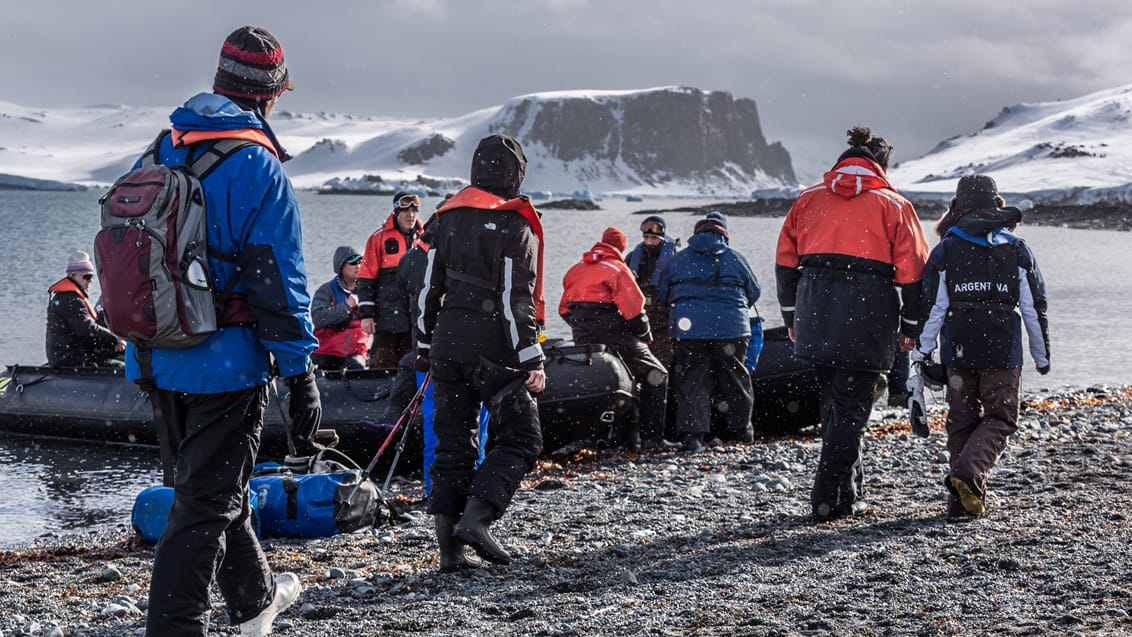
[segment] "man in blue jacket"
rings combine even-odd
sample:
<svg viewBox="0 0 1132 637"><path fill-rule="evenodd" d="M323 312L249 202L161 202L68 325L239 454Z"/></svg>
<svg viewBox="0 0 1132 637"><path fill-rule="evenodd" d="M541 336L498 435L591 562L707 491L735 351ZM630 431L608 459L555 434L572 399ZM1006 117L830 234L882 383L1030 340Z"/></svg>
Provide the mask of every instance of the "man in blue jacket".
<svg viewBox="0 0 1132 637"><path fill-rule="evenodd" d="M312 329L297 202L281 162L289 158L266 122L278 98L291 84L279 42L263 28L243 27L232 33L224 43L212 93L199 93L171 114L172 132L160 141L156 159L164 165L186 165L218 139L235 138L255 142L222 162L202 182L208 218L209 263L214 290L226 290L231 279L239 277L221 317L221 327L199 345L183 349L151 349L152 396L163 464L173 469L175 496L165 531L156 549L150 590L146 635L157 637L207 634L210 584L215 576L233 624L239 624L241 635L269 635L275 616L297 599L302 587L295 573L273 575L249 522L248 483L258 449L273 361L290 388L291 438L306 442L318 427L322 407L309 358L317 343ZM138 380L142 375L132 344L126 354L128 378Z"/></svg>
<svg viewBox="0 0 1132 637"><path fill-rule="evenodd" d="M748 312L760 296L760 287L745 258L730 247L726 219L721 213L712 212L696 223L688 248L674 255L660 278L659 296L670 308L670 331L674 345L674 357L671 374L677 397L677 431L685 436L684 449L693 452L703 450L703 436L711 431L713 395L717 398L716 408L724 422L719 438L749 442L754 438L751 421L753 390L745 359L751 333Z"/></svg>

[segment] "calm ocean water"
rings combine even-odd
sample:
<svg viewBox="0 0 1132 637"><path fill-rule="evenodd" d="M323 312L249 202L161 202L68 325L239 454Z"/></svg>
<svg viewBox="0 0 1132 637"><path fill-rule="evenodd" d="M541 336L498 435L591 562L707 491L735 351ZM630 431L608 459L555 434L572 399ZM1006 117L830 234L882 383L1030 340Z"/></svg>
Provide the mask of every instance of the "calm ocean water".
<svg viewBox="0 0 1132 637"><path fill-rule="evenodd" d="M1043 378L1028 368L1023 375L1024 388L1132 383L1132 340L1127 338L1127 316L1132 310L1132 262L1127 257L1132 244L1132 233L1021 226L1019 233L1032 245L1048 283L1054 372ZM0 436L0 515L0 547L25 541L46 532L73 532L127 523L134 493L158 480L155 450L97 447L37 442ZM6 280L0 288L0 306L6 330L0 331L0 363L39 364L45 360L43 341L48 286L62 276L68 255L77 248L90 252L98 221L98 192L74 193L0 191L0 271ZM311 290L332 277L331 255L337 245L350 245L361 251L370 232L388 216L389 197L299 193L304 227L304 245ZM562 275L608 226L615 225L626 231L633 246L641 217L633 212L689 203L706 204L711 201L653 200L634 203L611 199L601 203L603 211L547 211L544 216L547 241L546 274L548 315L558 304ZM770 326L781 323L774 292L773 254L781 219L730 218L731 244L746 256L764 289L758 307ZM687 238L696 219L685 213L668 213L669 234ZM556 317L549 318L548 335L569 337L568 327ZM430 211L438 200L427 200L423 208Z"/></svg>

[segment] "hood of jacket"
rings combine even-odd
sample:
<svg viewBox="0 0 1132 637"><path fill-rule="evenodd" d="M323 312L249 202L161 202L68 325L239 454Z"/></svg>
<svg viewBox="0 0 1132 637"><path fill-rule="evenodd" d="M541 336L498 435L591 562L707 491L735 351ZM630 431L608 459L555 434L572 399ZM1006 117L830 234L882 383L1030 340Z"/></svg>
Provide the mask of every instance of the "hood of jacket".
<svg viewBox="0 0 1132 637"><path fill-rule="evenodd" d="M1022 211L1015 207L1000 208L973 210L963 215L947 233L956 235L972 243L985 246L1002 245L1016 240L1016 236L1006 230L1006 227L1013 227L1022 220Z"/></svg>
<svg viewBox="0 0 1132 637"><path fill-rule="evenodd" d="M512 138L501 135L492 135L481 140L475 151L471 171L471 185L505 199L513 199L519 195L521 185L525 175L526 160L520 145Z"/></svg>
<svg viewBox="0 0 1132 637"><path fill-rule="evenodd" d="M355 250L348 246L339 246L335 251L333 255L332 262L336 276L340 276L342 267L349 257L360 254Z"/></svg>
<svg viewBox="0 0 1132 637"><path fill-rule="evenodd" d="M848 199L858 196L870 190L887 189L892 189L881 166L869 158L853 156L842 159L829 171L824 174L823 179L824 184L830 191Z"/></svg>
<svg viewBox="0 0 1132 637"><path fill-rule="evenodd" d="M277 139L267 122L254 112L245 110L228 98L214 93L199 93L191 98L170 115L170 122L174 129L185 131L198 131L215 133L226 132L234 132L248 129L261 131L270 141L278 158L283 162L290 158Z"/></svg>
<svg viewBox="0 0 1132 637"><path fill-rule="evenodd" d="M601 242L596 242L590 250L583 254L582 261L589 263L596 263L605 260L624 261L623 255L613 246L607 243Z"/></svg>
<svg viewBox="0 0 1132 637"><path fill-rule="evenodd" d="M725 238L721 235L714 232L701 232L692 236L688 240L688 247L696 252L708 255L716 255L721 254L730 250L729 246Z"/></svg>

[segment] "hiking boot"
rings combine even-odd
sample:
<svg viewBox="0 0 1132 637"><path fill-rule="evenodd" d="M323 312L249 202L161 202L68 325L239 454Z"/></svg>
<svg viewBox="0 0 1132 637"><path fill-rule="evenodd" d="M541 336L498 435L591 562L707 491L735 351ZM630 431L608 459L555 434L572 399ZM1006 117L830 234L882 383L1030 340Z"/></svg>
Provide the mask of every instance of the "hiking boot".
<svg viewBox="0 0 1132 637"><path fill-rule="evenodd" d="M489 526L495 519L497 514L495 508L485 501L475 497L469 497L462 516L456 524L453 534L453 538L468 545L482 558L497 564L505 565L510 564L512 558L497 542L489 530Z"/></svg>
<svg viewBox="0 0 1132 637"><path fill-rule="evenodd" d="M954 496L950 496L948 500L947 513L947 518L952 521L961 521L970 520L974 518L963 506L958 497Z"/></svg>
<svg viewBox="0 0 1132 637"><path fill-rule="evenodd" d="M287 572L275 576L275 591L272 601L258 616L239 625L240 635L260 637L271 634L275 618L297 600L303 588L300 579L295 573Z"/></svg>
<svg viewBox="0 0 1132 637"><path fill-rule="evenodd" d="M701 434L696 433L686 434L681 450L690 453L697 453L703 451L705 447L702 438Z"/></svg>
<svg viewBox="0 0 1132 637"><path fill-rule="evenodd" d="M813 512L813 517L816 521L823 522L845 517L858 517L870 513L872 509L865 500L858 500L847 506L834 507L828 503L821 503L814 507Z"/></svg>
<svg viewBox="0 0 1132 637"><path fill-rule="evenodd" d="M970 514L974 516L982 515L985 509L982 499L977 495L968 483L957 477L952 475L947 477L947 482L949 487L959 499L963 508Z"/></svg>
<svg viewBox="0 0 1132 637"><path fill-rule="evenodd" d="M454 516L435 515L435 526L440 557L439 571L444 572L450 572L462 569L473 569L482 566L482 560L474 554L469 555L466 550L466 545L452 536L458 519Z"/></svg>
<svg viewBox="0 0 1132 637"><path fill-rule="evenodd" d="M896 408L908 408L908 401L910 394L906 392L896 392L894 393L890 393L888 399L888 406Z"/></svg>

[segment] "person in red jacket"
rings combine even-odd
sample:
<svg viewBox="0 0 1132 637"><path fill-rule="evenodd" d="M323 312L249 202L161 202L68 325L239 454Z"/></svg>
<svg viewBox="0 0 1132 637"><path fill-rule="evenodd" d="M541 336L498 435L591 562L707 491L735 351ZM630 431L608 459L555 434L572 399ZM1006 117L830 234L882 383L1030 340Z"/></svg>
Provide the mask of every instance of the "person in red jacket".
<svg viewBox="0 0 1132 637"><path fill-rule="evenodd" d="M624 443L631 449L666 447L674 448L680 445L663 440L668 373L666 369L649 347L653 339L648 318L644 310L645 297L622 255L627 245L626 235L615 226L604 230L601 240L582 256L582 260L568 271L563 280L564 289L558 312L572 328L574 341L579 344L604 344L619 354L628 366L639 386L639 417L632 423Z"/></svg>
<svg viewBox="0 0 1132 637"><path fill-rule="evenodd" d="M892 148L883 138L873 136L869 127L857 126L848 132L849 147L820 183L801 192L784 221L778 241L776 263L778 298L797 357L815 363L826 380L822 403L822 449L811 497L814 518L821 520L868 512L863 496L862 444L878 378L893 366L898 330L902 334L901 349L909 351L918 336L921 278L929 249L913 205L892 188L885 176Z"/></svg>
<svg viewBox="0 0 1132 637"><path fill-rule="evenodd" d="M418 241L423 228L417 216L421 202L419 196L406 192L399 192L394 195L393 210L382 226L368 238L363 254L358 283L359 312L362 318L362 328L373 336L369 364L370 368L394 369L402 357L413 350L411 320L408 306L398 281L398 266L401 259Z"/></svg>

